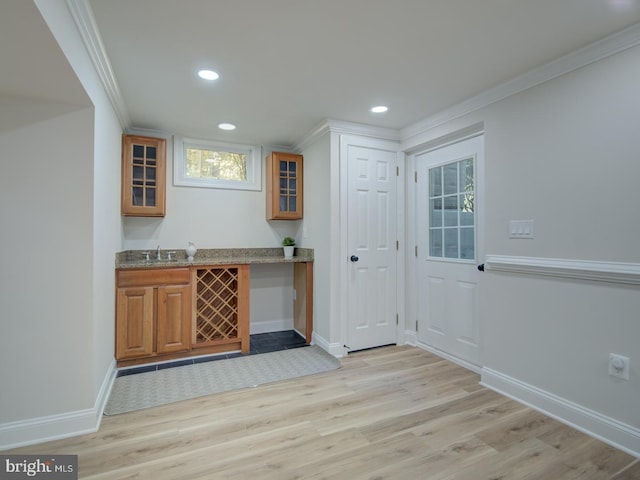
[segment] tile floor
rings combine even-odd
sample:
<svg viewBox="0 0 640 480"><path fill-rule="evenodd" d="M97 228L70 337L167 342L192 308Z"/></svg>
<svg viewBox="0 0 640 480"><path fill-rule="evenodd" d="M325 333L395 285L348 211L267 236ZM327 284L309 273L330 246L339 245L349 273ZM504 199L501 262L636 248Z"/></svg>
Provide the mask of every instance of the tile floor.
<svg viewBox="0 0 640 480"><path fill-rule="evenodd" d="M282 350L307 346L304 338L294 330L289 330L250 335L250 350L249 355L272 352ZM195 358L190 358L154 364L123 368L118 370L117 377L128 375L152 371L192 364L212 361L242 356L238 351L233 353L212 355Z"/></svg>

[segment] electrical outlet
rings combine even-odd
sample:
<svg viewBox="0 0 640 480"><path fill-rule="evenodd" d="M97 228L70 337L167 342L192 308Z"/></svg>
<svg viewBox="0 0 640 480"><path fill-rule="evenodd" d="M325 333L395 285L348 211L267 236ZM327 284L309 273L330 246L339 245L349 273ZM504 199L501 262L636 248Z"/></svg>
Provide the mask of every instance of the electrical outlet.
<svg viewBox="0 0 640 480"><path fill-rule="evenodd" d="M622 379L629 380L630 360L629 358L621 355L610 353L609 358L609 375L617 377Z"/></svg>

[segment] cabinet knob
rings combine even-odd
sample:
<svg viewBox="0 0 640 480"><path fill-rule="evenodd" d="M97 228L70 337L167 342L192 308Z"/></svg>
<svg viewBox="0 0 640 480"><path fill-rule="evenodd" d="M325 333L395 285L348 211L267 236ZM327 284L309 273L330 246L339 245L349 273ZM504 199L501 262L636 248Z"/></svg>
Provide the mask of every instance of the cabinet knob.
<svg viewBox="0 0 640 480"><path fill-rule="evenodd" d="M356 263L354 262L358 262L359 258L359 257L355 255L351 255L350 260L350 261Z"/></svg>

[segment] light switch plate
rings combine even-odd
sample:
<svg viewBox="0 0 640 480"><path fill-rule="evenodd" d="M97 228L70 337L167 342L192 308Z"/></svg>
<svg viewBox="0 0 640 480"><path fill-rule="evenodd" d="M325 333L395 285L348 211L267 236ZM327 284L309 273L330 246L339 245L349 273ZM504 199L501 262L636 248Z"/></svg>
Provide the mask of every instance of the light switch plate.
<svg viewBox="0 0 640 480"><path fill-rule="evenodd" d="M522 239L534 239L534 220L509 220L509 238Z"/></svg>

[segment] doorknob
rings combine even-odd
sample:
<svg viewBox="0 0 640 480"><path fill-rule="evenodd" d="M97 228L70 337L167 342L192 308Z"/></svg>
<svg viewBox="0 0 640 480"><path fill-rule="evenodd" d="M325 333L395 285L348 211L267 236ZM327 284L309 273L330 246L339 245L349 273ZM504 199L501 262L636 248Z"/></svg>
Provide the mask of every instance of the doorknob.
<svg viewBox="0 0 640 480"><path fill-rule="evenodd" d="M485 264L481 264L477 266L477 269L482 272L486 271L485 270Z"/></svg>
<svg viewBox="0 0 640 480"><path fill-rule="evenodd" d="M355 255L351 255L350 260L352 262L357 262L359 259L359 257Z"/></svg>

